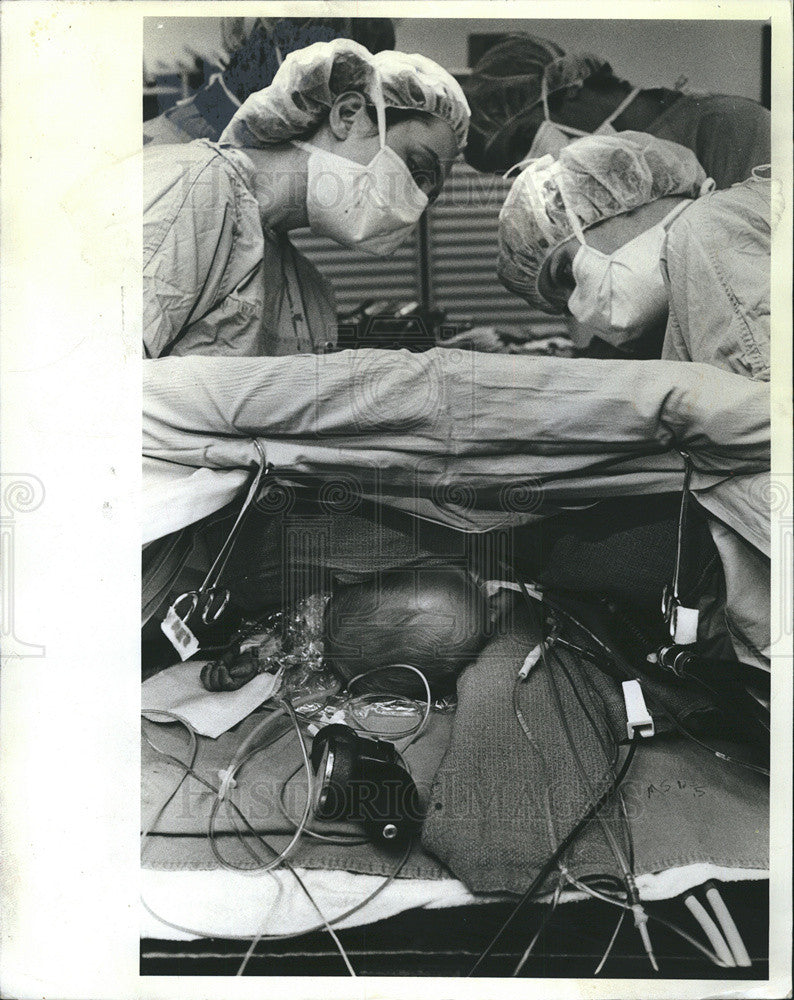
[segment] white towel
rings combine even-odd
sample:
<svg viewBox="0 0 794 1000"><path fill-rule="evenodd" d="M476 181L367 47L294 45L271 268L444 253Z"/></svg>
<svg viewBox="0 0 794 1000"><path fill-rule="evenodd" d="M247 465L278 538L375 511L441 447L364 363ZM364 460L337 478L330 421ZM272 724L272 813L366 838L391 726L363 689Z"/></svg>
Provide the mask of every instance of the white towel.
<svg viewBox="0 0 794 1000"><path fill-rule="evenodd" d="M203 686L200 679L201 669L207 661L190 661L167 668L142 683L141 712L157 710L171 712L186 719L200 735L216 738L234 726L277 692L281 684L281 674L260 673L237 691L209 692ZM160 722L164 720L154 715L151 721Z"/></svg>

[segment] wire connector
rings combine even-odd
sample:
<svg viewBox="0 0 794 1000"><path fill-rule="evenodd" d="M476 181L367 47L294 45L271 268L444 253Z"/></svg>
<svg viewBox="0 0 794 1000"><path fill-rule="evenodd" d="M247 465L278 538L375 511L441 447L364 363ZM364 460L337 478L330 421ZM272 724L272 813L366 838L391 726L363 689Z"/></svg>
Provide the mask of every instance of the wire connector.
<svg viewBox="0 0 794 1000"><path fill-rule="evenodd" d="M218 799L222 801L226 796L229 789L236 787L237 783L232 776L232 769L226 770L218 770L218 776L221 782L218 791Z"/></svg>
<svg viewBox="0 0 794 1000"><path fill-rule="evenodd" d="M519 680L525 680L531 671L537 664L541 658L544 650L544 643L540 642L529 653L525 659L518 673Z"/></svg>
<svg viewBox="0 0 794 1000"><path fill-rule="evenodd" d="M691 645L696 643L699 614L698 609L686 607L677 603L672 608L670 624L670 630L674 643L682 645Z"/></svg>
<svg viewBox="0 0 794 1000"><path fill-rule="evenodd" d="M643 945L653 969L658 972L659 968L653 950L647 926L649 917L640 903L634 903L631 907L634 917L635 926L639 932Z"/></svg>
<svg viewBox="0 0 794 1000"><path fill-rule="evenodd" d="M636 734L646 738L653 737L655 730L653 719L646 705L639 680L634 679L622 682L623 693L627 718L627 735L630 740L634 739Z"/></svg>
<svg viewBox="0 0 794 1000"><path fill-rule="evenodd" d="M539 661L551 647L557 643L558 639L559 630L555 623L552 627L549 636L536 645L530 652L525 659L518 673L518 680L525 680L529 674Z"/></svg>

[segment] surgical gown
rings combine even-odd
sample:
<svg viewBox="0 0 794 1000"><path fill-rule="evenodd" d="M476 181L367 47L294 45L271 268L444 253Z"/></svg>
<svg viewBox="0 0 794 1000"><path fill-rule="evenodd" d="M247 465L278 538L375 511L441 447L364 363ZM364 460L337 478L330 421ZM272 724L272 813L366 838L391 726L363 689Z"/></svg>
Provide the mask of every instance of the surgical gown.
<svg viewBox="0 0 794 1000"><path fill-rule="evenodd" d="M662 357L670 360L699 361L761 381L770 380L770 288L772 208L772 183L767 179L750 179L742 184L698 199L679 216L669 229L662 259L670 304Z"/></svg>
<svg viewBox="0 0 794 1000"><path fill-rule="evenodd" d="M770 380L770 282L772 229L782 204L770 180L753 178L695 201L670 227L662 257L670 304L663 351L664 359L702 362L762 383ZM719 484L699 497L701 504L717 516L709 524L724 567L728 589L725 622L739 657L754 663L766 664L770 654L770 585L768 556L757 539L743 538L724 522L724 514L713 507L728 500L739 518L749 496L769 497L771 487L767 475L759 474Z"/></svg>
<svg viewBox="0 0 794 1000"><path fill-rule="evenodd" d="M181 146L153 145L143 149L144 214L143 219L143 326L144 356L148 358L176 355L272 356L318 352L336 341L336 317L332 291L315 267L293 247L286 235L264 229L254 191L254 166L246 154L238 149L222 149L204 139Z"/></svg>
<svg viewBox="0 0 794 1000"><path fill-rule="evenodd" d="M683 94L644 130L651 135L677 143L693 151L709 177L715 181L718 190L727 189L750 178L754 168L771 162L771 113L755 101L733 95L697 95ZM613 356L614 351L604 344L597 331L572 319L568 323L569 334L576 347L583 350L594 340L592 356ZM658 357L663 330L659 329L642 339L628 340L619 346L624 355L645 358ZM611 345L617 344L613 336Z"/></svg>
<svg viewBox="0 0 794 1000"><path fill-rule="evenodd" d="M194 94L156 117L145 122L143 126L143 144L179 144L202 138L216 142L240 105L240 101L231 93L225 85L221 74L214 74L209 81Z"/></svg>

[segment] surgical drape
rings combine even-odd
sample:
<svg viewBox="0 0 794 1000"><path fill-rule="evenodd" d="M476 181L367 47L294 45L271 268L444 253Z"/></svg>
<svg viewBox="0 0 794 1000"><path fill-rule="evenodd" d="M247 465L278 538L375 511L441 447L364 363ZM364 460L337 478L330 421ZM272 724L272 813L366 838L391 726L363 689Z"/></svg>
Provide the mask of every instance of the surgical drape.
<svg viewBox="0 0 794 1000"><path fill-rule="evenodd" d="M767 386L699 364L521 358L435 349L426 353L364 351L286 358L202 358L162 359L144 364L144 455L186 466L223 469L248 467L255 454L250 438L260 438L269 460L284 474L328 475L341 470L357 473L365 492L378 486L387 501L429 500L439 487L464 485L477 496L460 513L460 523L472 514L480 527L517 511L498 501L508 488L535 484L546 504L680 489L680 449L691 451L696 470L696 491L740 475L766 471L769 460L769 399ZM768 531L763 505L745 501L746 515L741 520L727 502L719 514L754 544L763 548ZM444 510L437 519L451 521Z"/></svg>
<svg viewBox="0 0 794 1000"><path fill-rule="evenodd" d="M567 504L602 498L674 491L682 488L682 449L690 453L694 465L693 490L705 508L753 548L769 555L769 519L766 487L770 452L769 386L705 365L661 361L627 362L524 358L436 349L423 354L369 350L287 358L164 358L144 364L144 456L164 471L169 465L236 471L256 461L255 437L281 477L321 479L344 473L365 496L454 527L478 531L533 521ZM747 569L736 546L724 567L730 587L752 603L759 579L756 573L748 594L741 587ZM762 660L768 647L769 623L761 611L741 649L760 650ZM759 608L769 598L757 594Z"/></svg>

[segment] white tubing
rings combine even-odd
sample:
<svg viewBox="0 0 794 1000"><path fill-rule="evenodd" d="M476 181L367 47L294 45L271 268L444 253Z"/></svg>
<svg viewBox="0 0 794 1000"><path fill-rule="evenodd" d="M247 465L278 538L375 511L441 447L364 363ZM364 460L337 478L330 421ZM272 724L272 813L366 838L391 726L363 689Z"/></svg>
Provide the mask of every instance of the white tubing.
<svg viewBox="0 0 794 1000"><path fill-rule="evenodd" d="M711 886L706 889L706 896L718 920L737 965L743 967L750 967L752 962L736 925L721 895L715 886Z"/></svg>
<svg viewBox="0 0 794 1000"><path fill-rule="evenodd" d="M694 895L690 894L684 897L685 904L697 921L708 938L717 956L729 967L735 967L736 963L728 946L718 928L703 906Z"/></svg>

